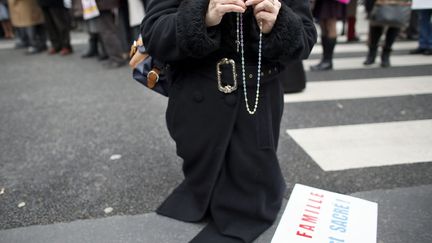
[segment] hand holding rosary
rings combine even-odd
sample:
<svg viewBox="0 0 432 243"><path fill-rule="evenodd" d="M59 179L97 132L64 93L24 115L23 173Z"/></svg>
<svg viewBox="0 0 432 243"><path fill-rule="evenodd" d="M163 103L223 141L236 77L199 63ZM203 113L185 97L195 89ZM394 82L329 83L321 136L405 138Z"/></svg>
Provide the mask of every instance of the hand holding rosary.
<svg viewBox="0 0 432 243"><path fill-rule="evenodd" d="M262 42L262 33L270 33L276 21L281 5L280 0L248 0L244 2L241 0L210 0L208 9L205 20L208 27L214 26L219 24L226 13L231 12L237 12L237 31L237 38L236 42L237 46L237 52L240 52L241 56L242 77L246 109L251 116L256 113L259 101L261 70ZM254 15L259 25L260 32L259 35L258 56L257 71L257 86L254 105L252 110L249 106L246 83L245 70L244 45L243 22L243 14L248 6L253 6L254 10Z"/></svg>
<svg viewBox="0 0 432 243"><path fill-rule="evenodd" d="M205 20L207 27L215 26L219 24L223 16L227 13L233 12L238 13L244 13L248 6L252 6L254 9L254 14L256 19L258 23L262 21L262 32L266 34L270 33L276 21L281 5L279 0L216 0L210 0L208 8L206 15Z"/></svg>

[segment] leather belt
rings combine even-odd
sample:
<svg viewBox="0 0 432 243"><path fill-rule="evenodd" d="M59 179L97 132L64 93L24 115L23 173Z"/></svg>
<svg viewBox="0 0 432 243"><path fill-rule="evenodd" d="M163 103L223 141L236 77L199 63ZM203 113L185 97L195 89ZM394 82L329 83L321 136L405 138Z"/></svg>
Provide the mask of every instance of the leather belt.
<svg viewBox="0 0 432 243"><path fill-rule="evenodd" d="M239 86L243 86L243 82L242 75L243 71L241 65L236 64L234 60L226 58L224 58L216 63L216 72L218 84L218 88L220 92L226 93L230 93L236 90ZM278 66L262 66L260 74L260 83L265 83L273 79L280 72ZM247 87L257 87L257 80L258 70L257 66L245 66L245 79Z"/></svg>

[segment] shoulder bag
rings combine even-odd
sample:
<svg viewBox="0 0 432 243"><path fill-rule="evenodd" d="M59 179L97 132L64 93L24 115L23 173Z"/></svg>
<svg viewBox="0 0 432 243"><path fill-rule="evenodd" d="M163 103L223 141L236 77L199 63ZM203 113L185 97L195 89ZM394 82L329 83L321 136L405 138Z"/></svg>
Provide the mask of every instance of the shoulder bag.
<svg viewBox="0 0 432 243"><path fill-rule="evenodd" d="M150 89L156 92L168 97L170 85L170 81L164 73L165 69L165 65L161 62L153 58L148 54L143 43L141 35L133 44L129 55L131 59L129 65L133 71L133 78L140 83Z"/></svg>

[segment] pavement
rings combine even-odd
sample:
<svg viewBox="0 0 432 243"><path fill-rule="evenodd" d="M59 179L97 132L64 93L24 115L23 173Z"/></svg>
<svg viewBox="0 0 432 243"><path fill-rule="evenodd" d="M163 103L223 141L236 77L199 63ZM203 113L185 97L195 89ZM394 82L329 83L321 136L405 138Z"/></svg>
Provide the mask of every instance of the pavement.
<svg viewBox="0 0 432 243"><path fill-rule="evenodd" d="M0 243L31 242L187 242L204 224L186 224L154 215L154 210L182 179L180 159L176 156L174 144L166 131L164 116L167 99L147 90L132 79L128 67L107 71L94 59L82 59L78 56L85 51L85 34L73 33L75 54L67 57L41 55L27 56L20 50L14 50L12 42L0 41ZM288 186L285 196L287 201L295 182L339 193L352 195L379 203L378 243L432 242L430 231L432 195L432 165L430 131L428 127L432 122L432 92L420 92L432 88L432 58L415 55L415 63L407 58L408 50L417 46L415 41L398 41L392 57L396 65L385 70L376 66L364 68L359 60L365 57L365 22L359 22L362 41L354 44L341 42L336 48L334 71L315 73L307 71L308 88L298 95L287 95L281 127L278 155L282 171ZM315 146L317 142L329 156L345 158L354 164L347 164L342 160L329 169L325 165L325 158ZM353 131L378 126L389 135L369 134L366 138ZM305 139L319 129L330 131L331 137L323 137L312 141ZM304 68L319 61L321 49L318 43ZM256 241L269 243L274 227ZM369 148L382 146L382 154L369 154ZM346 142L339 131L346 131L353 136ZM321 97L335 90L341 91L330 99ZM369 83L381 84L379 90L370 90ZM419 121L427 126L412 129ZM416 157L420 148L422 158ZM396 125L400 130L391 129Z"/></svg>
<svg viewBox="0 0 432 243"><path fill-rule="evenodd" d="M34 226L0 231L0 242L27 243L27 242L38 243L54 242L59 243L93 243L97 242L110 243L151 243L158 242L169 243L188 242L205 226L205 222L197 224L185 223L151 213L141 215L115 216L99 219L79 220L72 222L41 226ZM402 188L390 190L379 190L354 193L353 196L379 203L378 238L378 243L402 243L411 242L414 238L416 242L430 242L432 235L429 225L432 220L432 213L429 209L432 201L432 186L420 186L408 188ZM254 243L270 243L286 204L286 200L274 225L261 235Z"/></svg>

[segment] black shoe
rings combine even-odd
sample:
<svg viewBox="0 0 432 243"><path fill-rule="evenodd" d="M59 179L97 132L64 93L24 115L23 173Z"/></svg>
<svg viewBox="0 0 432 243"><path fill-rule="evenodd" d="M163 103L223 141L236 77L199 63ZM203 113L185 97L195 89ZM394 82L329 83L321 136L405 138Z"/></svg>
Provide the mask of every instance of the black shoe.
<svg viewBox="0 0 432 243"><path fill-rule="evenodd" d="M94 51L92 52L88 51L90 52L85 53L80 56L83 58L89 58L98 56L98 53Z"/></svg>
<svg viewBox="0 0 432 243"><path fill-rule="evenodd" d="M409 53L412 54L425 54L423 53L429 49L423 48L419 48L421 47L417 48L412 50L411 49Z"/></svg>
<svg viewBox="0 0 432 243"><path fill-rule="evenodd" d="M330 61L324 61L326 60L322 61L318 64L310 67L311 71L325 71L332 70L333 68L332 62Z"/></svg>
<svg viewBox="0 0 432 243"><path fill-rule="evenodd" d="M99 60L97 61L103 61L108 59L110 57L107 55L99 55L97 59Z"/></svg>
<svg viewBox="0 0 432 243"><path fill-rule="evenodd" d="M366 59L363 63L363 64L367 66L370 65L374 64L375 62L376 57L377 53L377 48L369 48L369 49Z"/></svg>
<svg viewBox="0 0 432 243"><path fill-rule="evenodd" d="M426 49L423 53L423 55L429 55L427 56L432 55L432 49Z"/></svg>
<svg viewBox="0 0 432 243"><path fill-rule="evenodd" d="M351 43L350 42L352 43L353 42L359 42L360 40L361 39L357 36L352 37L354 38L347 39L347 42Z"/></svg>
<svg viewBox="0 0 432 243"><path fill-rule="evenodd" d="M101 65L104 65L102 66L108 69L113 69L121 67L125 65L126 65L126 61L119 61L107 60L109 61L105 62Z"/></svg>
<svg viewBox="0 0 432 243"><path fill-rule="evenodd" d="M391 49L383 49L383 51L381 57L381 67L386 68L390 67L391 66L390 61L390 57Z"/></svg>

